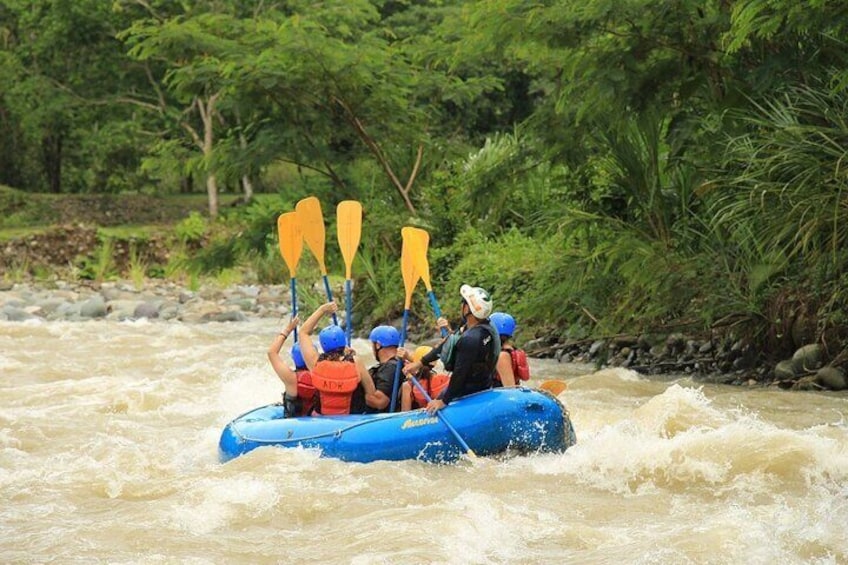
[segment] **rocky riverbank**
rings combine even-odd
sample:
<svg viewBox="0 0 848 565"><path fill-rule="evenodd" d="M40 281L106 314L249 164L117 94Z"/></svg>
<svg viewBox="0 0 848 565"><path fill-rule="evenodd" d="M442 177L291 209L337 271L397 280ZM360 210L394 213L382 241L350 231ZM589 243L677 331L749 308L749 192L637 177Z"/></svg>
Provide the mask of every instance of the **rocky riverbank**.
<svg viewBox="0 0 848 565"><path fill-rule="evenodd" d="M152 279L139 288L129 282L106 282L102 283L54 281L47 286L28 283L6 283L0 287L0 320L22 322L33 319L52 321L114 320L118 321L142 319L196 323L245 321L252 317L270 317L281 318L289 313L288 302L288 287L280 285L238 285L226 288L202 287L194 291L171 282Z"/></svg>
<svg viewBox="0 0 848 565"><path fill-rule="evenodd" d="M776 386L783 389L804 390L848 390L848 380L843 369L827 363L825 351L820 344L813 343L797 348L792 357L771 365L763 362L754 348L742 340L692 339L678 333L633 336L617 336L605 339L579 340L564 342L543 338L530 341L524 345L528 353L540 357L554 358L562 362L594 363L598 367L624 367L644 374L659 375L667 373L690 374L697 381L750 386Z"/></svg>
<svg viewBox="0 0 848 565"><path fill-rule="evenodd" d="M142 319L188 323L241 322L257 317L273 317L281 320L289 314L288 285L237 285L225 288L205 286L193 291L169 281L149 278L140 289L128 281L114 281L100 283L55 281L48 284L22 283L0 283L0 320L16 322L38 319L50 321L114 320L118 321ZM701 381L750 386L768 385L797 390L848 390L844 370L827 364L825 353L819 344L808 344L798 349L793 356L772 366L762 363L755 350L743 341L719 341L688 338L681 333L671 333L563 342L550 338L534 339L522 345L530 355L555 359L562 362L594 363L598 367L624 367L644 374L661 375L665 373L688 374ZM409 341L426 340L428 331L413 324L409 329Z"/></svg>

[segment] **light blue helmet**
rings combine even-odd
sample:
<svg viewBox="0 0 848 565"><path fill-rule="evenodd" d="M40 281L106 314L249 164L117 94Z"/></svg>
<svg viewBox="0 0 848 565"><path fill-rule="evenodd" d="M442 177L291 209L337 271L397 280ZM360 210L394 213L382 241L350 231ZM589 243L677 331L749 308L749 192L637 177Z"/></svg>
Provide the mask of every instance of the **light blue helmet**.
<svg viewBox="0 0 848 565"><path fill-rule="evenodd" d="M294 363L296 369L302 369L306 368L306 364L304 359L302 355L301 347L299 342L294 344L291 350L291 356Z"/></svg>
<svg viewBox="0 0 848 565"><path fill-rule="evenodd" d="M513 317L506 313L500 312L496 312L490 315L491 324L500 335L510 337L514 334L516 323Z"/></svg>
<svg viewBox="0 0 848 565"><path fill-rule="evenodd" d="M324 353L327 353L346 347L346 338L344 330L340 327L336 325L330 325L319 332L319 342Z"/></svg>
<svg viewBox="0 0 848 565"><path fill-rule="evenodd" d="M375 343L379 343L381 347L395 347L400 345L400 333L394 327L387 325L381 325L372 329L369 336L369 340Z"/></svg>

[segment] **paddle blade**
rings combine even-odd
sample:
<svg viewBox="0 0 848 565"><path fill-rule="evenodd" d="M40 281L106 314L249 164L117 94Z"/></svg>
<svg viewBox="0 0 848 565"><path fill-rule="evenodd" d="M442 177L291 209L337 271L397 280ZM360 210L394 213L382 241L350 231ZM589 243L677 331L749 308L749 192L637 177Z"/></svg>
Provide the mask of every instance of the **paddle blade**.
<svg viewBox="0 0 848 565"><path fill-rule="evenodd" d="M288 212L279 216L277 222L280 252L288 268L291 278L295 278L298 265L302 251L303 239L300 223L296 212Z"/></svg>
<svg viewBox="0 0 848 565"><path fill-rule="evenodd" d="M567 390L568 386L566 382L562 381L554 380L546 380L539 385L539 389L545 390L557 396L566 390Z"/></svg>
<svg viewBox="0 0 848 565"><path fill-rule="evenodd" d="M402 228L402 244L401 265L402 273L406 295L405 300L405 309L408 310L411 305L411 300L413 291L420 277L415 267L412 248L415 244L412 240L417 237L413 232L414 228L408 227Z"/></svg>
<svg viewBox="0 0 848 565"><path fill-rule="evenodd" d="M337 225L338 239L342 255L345 263L346 272L345 278L349 280L352 278L352 264L361 239L362 207L358 201L347 200L340 202L337 208Z"/></svg>
<svg viewBox="0 0 848 565"><path fill-rule="evenodd" d="M428 291L432 290L430 275L429 265L427 256L430 237L428 231L418 228L410 228L412 234L411 238L413 259L417 271L420 275Z"/></svg>
<svg viewBox="0 0 848 565"><path fill-rule="evenodd" d="M296 206L296 210L303 234L303 238L312 253L315 257L319 265L321 274L326 276L326 268L324 260L325 244L325 227L320 202L316 197L308 197L299 201Z"/></svg>

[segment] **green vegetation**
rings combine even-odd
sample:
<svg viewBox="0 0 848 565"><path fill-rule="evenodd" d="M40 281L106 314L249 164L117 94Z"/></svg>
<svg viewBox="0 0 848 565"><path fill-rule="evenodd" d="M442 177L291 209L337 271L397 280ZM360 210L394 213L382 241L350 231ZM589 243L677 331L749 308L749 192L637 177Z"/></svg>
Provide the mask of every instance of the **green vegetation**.
<svg viewBox="0 0 848 565"><path fill-rule="evenodd" d="M83 0L65 4L41 0L3 4L0 21L0 182L18 190L0 188L0 225L7 237L86 216L99 227L99 251L75 261L81 275L98 279L124 273L175 278L196 286L201 277L283 283L289 278L275 245L275 217L309 194L320 197L328 223L327 257L330 273L342 273L332 219L339 200L358 198L365 208L363 243L355 266L357 311L382 320L399 314L403 294L399 271L400 227L411 223L430 230L432 281L451 314L460 282L484 285L523 325L522 339L548 334L577 338L622 333L678 330L750 341L773 360L809 340L819 340L838 363L848 361L847 294L840 282L848 266L848 176L844 173L848 144L848 10L842 3L744 0L680 2L561 0L531 3L515 0L377 2L365 0L313 2ZM305 305L321 300L309 287L320 275L306 252L299 271ZM7 262L9 277L35 272L36 264ZM111 263L104 257L109 245L124 258ZM148 253L157 243L168 250L167 258Z"/></svg>

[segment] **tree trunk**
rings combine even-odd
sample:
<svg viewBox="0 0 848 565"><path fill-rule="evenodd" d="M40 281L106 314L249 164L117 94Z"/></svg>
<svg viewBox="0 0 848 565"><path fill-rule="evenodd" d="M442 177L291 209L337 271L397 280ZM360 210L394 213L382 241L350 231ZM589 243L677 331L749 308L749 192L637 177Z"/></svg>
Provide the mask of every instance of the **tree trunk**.
<svg viewBox="0 0 848 565"><path fill-rule="evenodd" d="M59 194L61 191L61 180L62 158L63 139L62 134L56 134L46 135L42 140L42 151L44 170L47 177L50 192Z"/></svg>
<svg viewBox="0 0 848 565"><path fill-rule="evenodd" d="M217 217L219 209L218 202L218 190L215 173L208 170L211 162L214 145L214 127L215 105L218 97L217 93L210 97L205 103L201 100L197 100L197 104L201 117L204 129L201 147L207 166L207 191L210 217L213 218Z"/></svg>
<svg viewBox="0 0 848 565"><path fill-rule="evenodd" d="M217 216L219 207L218 200L218 191L216 178L214 174L209 174L207 177L207 190L209 210L209 215L213 218Z"/></svg>
<svg viewBox="0 0 848 565"><path fill-rule="evenodd" d="M193 174L189 173L180 179L180 193L185 194L191 194L194 190L194 183Z"/></svg>
<svg viewBox="0 0 848 565"><path fill-rule="evenodd" d="M253 186L249 176L246 174L242 176L243 199L244 203L250 203L252 200L254 192Z"/></svg>
<svg viewBox="0 0 848 565"><path fill-rule="evenodd" d="M242 176L242 181L243 199L244 203L250 203L253 197L254 191L251 179L248 172L245 172ZM240 113L236 107L236 118L239 131L239 140L242 150L246 152L248 145L241 120Z"/></svg>

